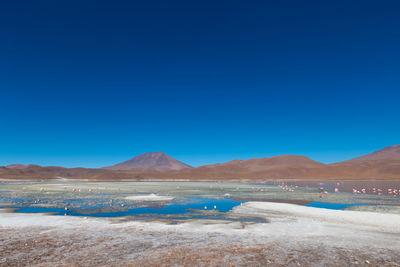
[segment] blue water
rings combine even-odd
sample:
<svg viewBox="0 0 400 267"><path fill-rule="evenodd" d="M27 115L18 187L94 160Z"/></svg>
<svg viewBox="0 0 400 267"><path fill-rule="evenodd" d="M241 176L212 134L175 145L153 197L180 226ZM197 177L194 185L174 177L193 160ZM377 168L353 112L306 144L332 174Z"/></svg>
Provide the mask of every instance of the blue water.
<svg viewBox="0 0 400 267"><path fill-rule="evenodd" d="M313 202L306 205L304 206L319 208L329 209L338 210L342 210L348 207L353 206L367 205L368 204L354 203L336 203L318 202Z"/></svg>
<svg viewBox="0 0 400 267"><path fill-rule="evenodd" d="M68 215L75 216L100 217L118 217L127 216L150 215L170 215L193 214L199 214L198 210L204 210L204 207L207 207L207 210L214 210L214 206L216 206L215 210L224 213L229 211L236 206L240 205L243 201L238 201L231 199L214 199L194 198L190 198L186 204L177 204L177 203L157 208L147 207L133 208L122 211L102 212L96 212L96 208L88 209L71 209L68 211ZM55 215L65 215L65 211L64 208L29 207L20 207L14 212L21 213L52 213Z"/></svg>

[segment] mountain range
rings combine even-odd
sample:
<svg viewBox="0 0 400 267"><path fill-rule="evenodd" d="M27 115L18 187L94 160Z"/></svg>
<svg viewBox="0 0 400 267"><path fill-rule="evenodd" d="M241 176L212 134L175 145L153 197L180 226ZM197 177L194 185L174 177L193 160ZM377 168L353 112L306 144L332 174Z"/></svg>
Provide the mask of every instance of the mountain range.
<svg viewBox="0 0 400 267"><path fill-rule="evenodd" d="M0 178L13 179L51 179L63 177L68 178L93 179L105 180L124 179L166 178L175 179L290 179L400 179L400 145L394 145L361 157L341 162L330 164L321 163L304 156L286 155L264 158L257 158L245 160L235 160L224 163L200 166L195 168L177 160L162 152L145 153L124 162L98 169L83 168L43 167L36 165L13 164L8 166L0 167Z"/></svg>

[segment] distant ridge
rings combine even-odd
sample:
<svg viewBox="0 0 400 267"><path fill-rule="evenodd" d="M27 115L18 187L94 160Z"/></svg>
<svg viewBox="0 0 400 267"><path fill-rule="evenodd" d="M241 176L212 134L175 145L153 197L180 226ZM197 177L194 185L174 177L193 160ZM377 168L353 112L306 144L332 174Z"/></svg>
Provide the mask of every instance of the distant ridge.
<svg viewBox="0 0 400 267"><path fill-rule="evenodd" d="M40 167L39 165L29 164L30 165L18 164L12 164L4 167L7 167L5 168L12 169L25 169L31 167Z"/></svg>
<svg viewBox="0 0 400 267"><path fill-rule="evenodd" d="M22 164L12 164L4 167L7 167L5 168L12 169L23 169L27 167L26 165Z"/></svg>
<svg viewBox="0 0 400 267"><path fill-rule="evenodd" d="M266 158L257 158L245 160L235 160L223 163L202 166L194 168L173 158L162 152L146 153L133 158L127 161L108 167L95 169L83 168L67 168L52 166L43 167L36 165L13 164L8 166L0 167L0 179L57 179L57 177L64 177L72 179L114 180L125 179L165 179L186 179L190 180L207 179L221 180L230 179L328 179L351 180L400 180L400 145L394 145L354 159L330 164L324 164L313 160L305 156L291 155L284 155Z"/></svg>
<svg viewBox="0 0 400 267"><path fill-rule="evenodd" d="M192 168L192 167L171 157L163 152L153 152L151 153L145 153L133 158L129 160L109 167L105 167L105 169L112 170L117 170L130 171L134 170L139 171L139 170L148 171L160 171L158 172L167 171L178 171L183 169Z"/></svg>

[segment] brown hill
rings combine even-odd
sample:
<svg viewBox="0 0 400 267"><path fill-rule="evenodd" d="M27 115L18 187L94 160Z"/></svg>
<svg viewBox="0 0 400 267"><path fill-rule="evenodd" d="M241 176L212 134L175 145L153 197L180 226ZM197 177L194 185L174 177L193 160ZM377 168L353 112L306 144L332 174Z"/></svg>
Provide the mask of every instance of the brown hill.
<svg viewBox="0 0 400 267"><path fill-rule="evenodd" d="M319 169L324 168L325 164L313 160L305 156L284 155L268 158L260 158L245 160L234 160L226 163L201 166L197 168L188 170L184 170L179 173L182 177L205 178L287 178L304 177L310 169Z"/></svg>
<svg viewBox="0 0 400 267"><path fill-rule="evenodd" d="M320 167L324 166L324 164L313 160L307 157L303 156L285 155L281 155L283 156L278 156L266 158L258 158L246 160L235 160L225 163L211 165L207 165L199 167L196 169L203 171L211 170L215 172L245 172L254 173L273 170L289 168L296 168L300 167L305 168L311 168Z"/></svg>
<svg viewBox="0 0 400 267"><path fill-rule="evenodd" d="M354 159L336 163L328 165L325 171L325 176L328 174L337 176L342 177L365 178L372 179L400 179L400 145L394 145L366 155Z"/></svg>
<svg viewBox="0 0 400 267"><path fill-rule="evenodd" d="M358 157L354 159L345 162L354 162L369 161L373 161L377 160L382 161L382 160L389 161L400 161L400 145L392 145L394 146L387 147L385 148L372 153L364 156Z"/></svg>
<svg viewBox="0 0 400 267"><path fill-rule="evenodd" d="M399 157L400 151L400 145L395 145L352 160L331 164L323 164L310 159L304 156L295 156L287 155L268 158L244 160L236 160L221 164L209 165L203 166L190 170L184 170L179 174L188 178L232 178L247 178L256 179L260 178L267 179L400 179L400 161Z"/></svg>
<svg viewBox="0 0 400 267"><path fill-rule="evenodd" d="M192 168L192 167L173 158L163 152L155 152L151 153L146 153L133 158L129 160L109 167L105 167L104 169L111 170L136 171L157 171L161 172L166 171L177 171L188 168Z"/></svg>

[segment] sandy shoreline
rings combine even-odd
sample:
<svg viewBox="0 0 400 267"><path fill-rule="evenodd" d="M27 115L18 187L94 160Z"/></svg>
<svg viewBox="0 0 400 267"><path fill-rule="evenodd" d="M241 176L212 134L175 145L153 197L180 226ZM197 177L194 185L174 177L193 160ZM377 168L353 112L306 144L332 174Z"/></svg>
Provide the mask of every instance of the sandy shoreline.
<svg viewBox="0 0 400 267"><path fill-rule="evenodd" d="M232 213L244 215L258 214L270 219L272 223L260 223L246 224L238 222L220 222L214 223L198 220L190 221L176 225L170 225L160 222L140 222L136 221L117 223L113 220L64 216L52 216L37 214L0 213L0 266L18 265L25 266L55 265L60 266L103 266L108 265L147 266L166 266L174 264L224 266L263 266L267 264L274 266L313 266L361 265L394 266L400 263L400 215L350 211L337 211L306 207L289 204L262 202L249 202L234 209Z"/></svg>

